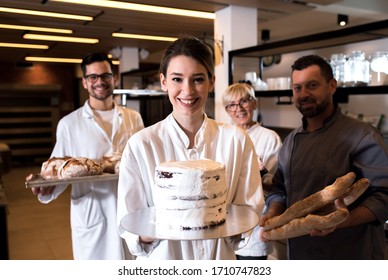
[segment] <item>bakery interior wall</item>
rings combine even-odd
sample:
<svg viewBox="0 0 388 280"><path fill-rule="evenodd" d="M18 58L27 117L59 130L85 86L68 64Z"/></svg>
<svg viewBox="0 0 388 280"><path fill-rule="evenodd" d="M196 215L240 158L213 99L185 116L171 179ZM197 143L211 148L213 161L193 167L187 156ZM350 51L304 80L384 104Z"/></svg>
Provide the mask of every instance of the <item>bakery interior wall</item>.
<svg viewBox="0 0 388 280"><path fill-rule="evenodd" d="M74 110L76 103L74 98L79 96L79 91L77 87L77 79L75 73L75 67L73 64L29 63L16 64L0 62L0 74L1 78L0 85L0 142L9 145L12 155L12 161L13 165L25 165L39 163L50 155L55 141L55 133L58 120L63 116Z"/></svg>
<svg viewBox="0 0 388 280"><path fill-rule="evenodd" d="M31 90L36 87L46 88L50 88L54 87L59 89L58 104L59 111L61 116L65 115L74 109L74 96L78 96L77 90L75 86L76 81L74 65L72 64L56 64L44 63L22 64L14 64L1 62L0 65L0 75L2 78L0 84L4 90L12 91L14 87L23 86L27 92L30 86Z"/></svg>
<svg viewBox="0 0 388 280"><path fill-rule="evenodd" d="M352 51L359 50L365 51L367 60L373 52L380 51L388 51L388 38L383 39L374 40L321 49L289 53L282 54L280 63L265 67L263 71L263 81L267 81L268 78L286 77L290 77L290 67L297 58L304 55L313 54L317 54L329 59L332 54L339 53L343 53L347 55ZM263 125L270 127L294 128L300 125L301 116L293 104L277 105L278 98L274 97L259 97L260 109L256 112L256 116L260 114ZM388 92L385 94L375 95L371 94L359 95L350 95L348 103L340 103L342 110L356 115L361 114L374 119L385 115L380 127L380 131L388 132L387 110L388 106ZM234 81L244 80L244 76L246 72L253 71L259 73L258 59L249 57L251 58L237 58L234 62ZM287 102L291 100L287 97L281 97L280 100ZM354 91L357 92L357 87L354 87ZM386 84L388 84L388 78L386 78Z"/></svg>

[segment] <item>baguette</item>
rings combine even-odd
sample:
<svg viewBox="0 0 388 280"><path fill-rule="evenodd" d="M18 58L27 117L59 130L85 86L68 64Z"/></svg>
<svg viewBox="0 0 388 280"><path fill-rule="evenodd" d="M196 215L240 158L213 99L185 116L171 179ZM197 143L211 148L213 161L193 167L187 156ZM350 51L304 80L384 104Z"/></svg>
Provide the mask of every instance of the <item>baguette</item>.
<svg viewBox="0 0 388 280"><path fill-rule="evenodd" d="M284 225L293 220L307 215L315 212L326 205L333 203L337 198L345 196L348 192L350 187L354 181L356 176L354 172L350 172L336 179L334 183L315 193L299 201L290 206L283 214L271 218L266 221L263 230L269 230Z"/></svg>
<svg viewBox="0 0 388 280"><path fill-rule="evenodd" d="M348 192L344 198L344 202L346 206L350 205L351 204L361 196L366 190L369 186L370 185L370 181L366 178L362 178L359 180L350 187Z"/></svg>
<svg viewBox="0 0 388 280"><path fill-rule="evenodd" d="M366 190L369 186L370 183L368 179L364 178L362 178L359 180L350 187L348 191L343 198L345 206L349 206L351 204L361 196ZM322 208L316 213L314 214L321 215L326 215L336 210L334 203L332 203L327 205Z"/></svg>
<svg viewBox="0 0 388 280"><path fill-rule="evenodd" d="M327 215L323 216L309 214L305 217L295 219L284 225L267 231L263 231L263 237L268 240L278 240L291 238L308 234L314 229L323 230L328 228L333 227L341 223L347 219L349 215L348 209L344 208L340 208L335 211Z"/></svg>
<svg viewBox="0 0 388 280"><path fill-rule="evenodd" d="M263 232L263 237L269 240L277 240L291 238L303 235L308 234L314 229L322 230L326 228L333 227L341 223L346 220L349 214L348 210L344 208L337 209L333 203L329 203L320 209L314 214L309 214L305 217L294 219L283 225ZM346 206L350 205L362 195L370 185L370 181L366 178L362 178L351 185L342 197Z"/></svg>

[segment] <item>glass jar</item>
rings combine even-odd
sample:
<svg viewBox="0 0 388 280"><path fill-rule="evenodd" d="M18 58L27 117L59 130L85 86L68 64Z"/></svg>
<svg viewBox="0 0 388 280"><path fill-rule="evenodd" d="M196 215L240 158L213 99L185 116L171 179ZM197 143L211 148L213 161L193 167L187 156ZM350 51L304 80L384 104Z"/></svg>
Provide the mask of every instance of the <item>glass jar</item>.
<svg viewBox="0 0 388 280"><path fill-rule="evenodd" d="M338 86L343 86L344 84L344 66L346 61L346 57L345 55L340 53L341 54L333 54L331 55L330 64L332 68L334 77L337 81Z"/></svg>
<svg viewBox="0 0 388 280"><path fill-rule="evenodd" d="M365 51L354 51L349 54L348 60L344 63L344 82L345 86L367 86L370 81L370 73L369 68L370 64L369 61L365 60Z"/></svg>
<svg viewBox="0 0 388 280"><path fill-rule="evenodd" d="M373 53L370 58L371 74L371 85L383 85L388 83L388 52L380 51L376 51L378 52Z"/></svg>

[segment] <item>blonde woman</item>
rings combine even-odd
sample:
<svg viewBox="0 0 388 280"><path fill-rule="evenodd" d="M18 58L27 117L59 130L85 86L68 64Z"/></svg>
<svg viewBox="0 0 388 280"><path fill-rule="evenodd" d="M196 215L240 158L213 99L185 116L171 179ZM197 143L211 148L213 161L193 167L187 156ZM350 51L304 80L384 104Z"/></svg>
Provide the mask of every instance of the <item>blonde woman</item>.
<svg viewBox="0 0 388 280"><path fill-rule="evenodd" d="M222 98L225 109L231 118L235 125L243 129L247 132L254 144L259 163L259 167L264 186L271 183L272 177L275 172L277 164L277 156L282 144L279 135L274 131L266 128L262 126L257 122L253 120L254 112L257 107L257 101L254 93L254 89L249 84L243 83L237 83L229 86L225 91ZM259 236L259 227L256 227L247 246L241 249L236 251L237 259L267 259L268 254L272 253L273 245L271 242L261 242Z"/></svg>

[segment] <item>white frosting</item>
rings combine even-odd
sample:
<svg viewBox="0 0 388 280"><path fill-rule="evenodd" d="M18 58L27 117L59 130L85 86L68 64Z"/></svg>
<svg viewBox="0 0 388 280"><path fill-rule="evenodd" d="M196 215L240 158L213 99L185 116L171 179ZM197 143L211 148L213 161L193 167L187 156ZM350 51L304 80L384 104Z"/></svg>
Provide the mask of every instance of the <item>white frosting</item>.
<svg viewBox="0 0 388 280"><path fill-rule="evenodd" d="M226 216L226 200L227 190L225 178L225 167L223 164L207 159L196 160L177 162L166 162L159 165L155 171L155 192L154 201L156 210L155 215L157 223L175 227L188 228L201 228L218 224L224 221Z"/></svg>

